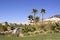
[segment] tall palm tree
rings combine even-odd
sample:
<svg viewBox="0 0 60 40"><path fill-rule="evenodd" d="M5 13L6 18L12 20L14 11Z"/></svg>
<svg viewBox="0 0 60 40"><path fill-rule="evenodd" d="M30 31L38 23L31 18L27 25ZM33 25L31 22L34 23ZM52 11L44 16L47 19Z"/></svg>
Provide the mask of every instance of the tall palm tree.
<svg viewBox="0 0 60 40"><path fill-rule="evenodd" d="M35 18L38 11L37 9L33 9L34 19L34 25L35 23Z"/></svg>
<svg viewBox="0 0 60 40"><path fill-rule="evenodd" d="M44 19L44 15L46 12L45 13L46 10L45 9L41 9L42 19L42 24Z"/></svg>
<svg viewBox="0 0 60 40"><path fill-rule="evenodd" d="M28 17L31 23L33 21L33 17L34 16L30 15Z"/></svg>

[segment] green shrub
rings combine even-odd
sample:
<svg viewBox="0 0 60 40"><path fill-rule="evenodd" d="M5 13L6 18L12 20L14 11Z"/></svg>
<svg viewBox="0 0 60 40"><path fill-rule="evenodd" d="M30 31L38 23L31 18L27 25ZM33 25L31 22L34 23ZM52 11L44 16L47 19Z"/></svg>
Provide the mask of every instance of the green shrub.
<svg viewBox="0 0 60 40"><path fill-rule="evenodd" d="M32 32L36 30L36 28L31 26L26 26L22 27L22 29L23 33Z"/></svg>
<svg viewBox="0 0 60 40"><path fill-rule="evenodd" d="M7 31L7 27L5 26L3 26L3 31Z"/></svg>
<svg viewBox="0 0 60 40"><path fill-rule="evenodd" d="M15 29L12 25L11 27L11 30Z"/></svg>

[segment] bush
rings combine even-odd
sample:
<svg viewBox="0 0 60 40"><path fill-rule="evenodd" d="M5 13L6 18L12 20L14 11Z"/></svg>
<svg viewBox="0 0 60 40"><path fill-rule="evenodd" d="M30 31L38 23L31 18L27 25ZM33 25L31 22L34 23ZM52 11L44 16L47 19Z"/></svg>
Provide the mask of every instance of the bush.
<svg viewBox="0 0 60 40"><path fill-rule="evenodd" d="M3 26L3 31L7 31L7 27L5 26Z"/></svg>
<svg viewBox="0 0 60 40"><path fill-rule="evenodd" d="M12 25L11 27L11 30L15 29Z"/></svg>
<svg viewBox="0 0 60 40"><path fill-rule="evenodd" d="M22 27L22 29L23 33L32 32L36 30L36 28L31 26L26 26Z"/></svg>

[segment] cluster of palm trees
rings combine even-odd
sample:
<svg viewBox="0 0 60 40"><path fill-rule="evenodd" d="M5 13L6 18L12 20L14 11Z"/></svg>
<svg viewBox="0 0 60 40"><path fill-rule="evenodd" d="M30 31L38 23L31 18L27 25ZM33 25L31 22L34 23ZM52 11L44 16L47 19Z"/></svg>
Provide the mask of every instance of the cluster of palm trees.
<svg viewBox="0 0 60 40"><path fill-rule="evenodd" d="M32 12L34 15L29 15L28 17L30 21L30 22L34 22L34 24L38 22L39 22L39 17L35 15L38 14L38 10L37 9L33 9ZM45 12L46 10L42 8L40 12L42 15L42 24L43 22L44 18L44 14L47 12Z"/></svg>

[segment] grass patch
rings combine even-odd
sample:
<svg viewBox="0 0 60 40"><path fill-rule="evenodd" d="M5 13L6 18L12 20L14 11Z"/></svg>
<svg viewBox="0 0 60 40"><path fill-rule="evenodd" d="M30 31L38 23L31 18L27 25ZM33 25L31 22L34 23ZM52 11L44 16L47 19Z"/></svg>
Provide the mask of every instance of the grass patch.
<svg viewBox="0 0 60 40"><path fill-rule="evenodd" d="M54 33L52 34L43 34L31 36L20 37L12 36L0 36L0 40L60 40L60 33Z"/></svg>

